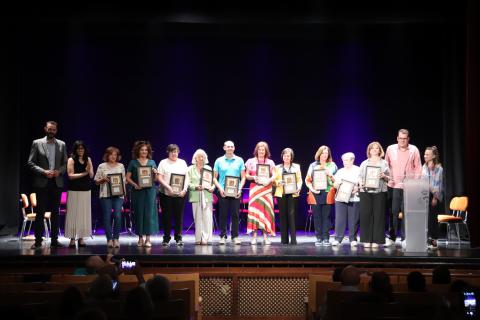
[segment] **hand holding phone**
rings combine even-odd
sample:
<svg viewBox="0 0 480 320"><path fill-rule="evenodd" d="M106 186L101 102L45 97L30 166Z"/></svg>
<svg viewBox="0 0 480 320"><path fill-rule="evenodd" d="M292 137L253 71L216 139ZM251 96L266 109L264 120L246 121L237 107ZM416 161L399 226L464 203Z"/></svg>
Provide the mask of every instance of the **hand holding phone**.
<svg viewBox="0 0 480 320"><path fill-rule="evenodd" d="M124 270L129 270L133 269L136 265L136 262L134 261L125 261L125 260L121 262L121 268Z"/></svg>

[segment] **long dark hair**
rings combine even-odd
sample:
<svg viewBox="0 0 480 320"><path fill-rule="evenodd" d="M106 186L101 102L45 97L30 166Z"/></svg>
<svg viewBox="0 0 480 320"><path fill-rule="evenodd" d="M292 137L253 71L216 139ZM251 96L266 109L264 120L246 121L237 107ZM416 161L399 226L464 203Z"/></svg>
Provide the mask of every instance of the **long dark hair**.
<svg viewBox="0 0 480 320"><path fill-rule="evenodd" d="M74 161L78 161L79 159L79 157L77 153L77 150L80 146L84 148L84 153L83 158L82 156L84 162L88 161L89 154L88 153L88 149L85 144L82 140L78 140L73 143L71 155L72 159L74 159Z"/></svg>

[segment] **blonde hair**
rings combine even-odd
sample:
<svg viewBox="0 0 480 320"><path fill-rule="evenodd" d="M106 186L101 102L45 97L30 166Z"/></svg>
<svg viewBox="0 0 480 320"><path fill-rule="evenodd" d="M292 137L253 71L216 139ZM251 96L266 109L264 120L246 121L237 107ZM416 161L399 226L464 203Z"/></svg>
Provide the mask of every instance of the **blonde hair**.
<svg viewBox="0 0 480 320"><path fill-rule="evenodd" d="M326 161L326 162L330 162L332 161L332 157L331 150L328 146L323 145L321 146L320 146L315 155L315 159L316 161L320 161L320 156L326 148L328 151L328 157Z"/></svg>
<svg viewBox="0 0 480 320"><path fill-rule="evenodd" d="M204 164L208 164L209 163L207 154L206 153L203 149L197 149L194 153L192 157L192 159L191 163L193 164L197 164L196 156L203 155L204 159Z"/></svg>
<svg viewBox="0 0 480 320"><path fill-rule="evenodd" d="M376 141L372 142L367 146L367 152L366 150L367 158L370 158L370 151L374 146L378 146L378 147L380 151L379 157L383 158L385 154L383 149L380 143Z"/></svg>
<svg viewBox="0 0 480 320"><path fill-rule="evenodd" d="M348 153L344 153L341 157L342 160L346 159L351 160L355 160L355 154L352 152L346 152Z"/></svg>

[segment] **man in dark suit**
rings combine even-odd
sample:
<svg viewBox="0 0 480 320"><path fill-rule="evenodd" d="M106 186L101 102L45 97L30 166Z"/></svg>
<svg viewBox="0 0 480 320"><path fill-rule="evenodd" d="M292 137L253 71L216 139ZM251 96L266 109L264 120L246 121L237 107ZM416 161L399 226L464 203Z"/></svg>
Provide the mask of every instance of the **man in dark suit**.
<svg viewBox="0 0 480 320"><path fill-rule="evenodd" d="M44 232L44 219L45 211L51 211L51 247L60 247L64 246L58 240L58 216L61 193L64 185L63 176L66 170L67 158L66 146L64 142L55 138L57 131L57 123L53 121L48 121L44 128L46 135L44 138L38 139L33 141L28 161L28 165L33 174L32 182L34 191L37 195L37 211L35 221L35 242L31 248L34 249L42 247L42 236Z"/></svg>

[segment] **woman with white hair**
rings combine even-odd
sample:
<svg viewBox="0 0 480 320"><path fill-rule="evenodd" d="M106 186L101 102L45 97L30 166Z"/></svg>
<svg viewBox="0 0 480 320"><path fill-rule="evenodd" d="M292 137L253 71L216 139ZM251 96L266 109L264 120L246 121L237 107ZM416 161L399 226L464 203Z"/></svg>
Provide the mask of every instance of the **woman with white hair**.
<svg viewBox="0 0 480 320"><path fill-rule="evenodd" d="M195 244L202 245L211 244L213 235L212 225L213 217L212 205L213 199L213 192L215 188L213 181L210 187L202 185L202 172L205 168L205 173L204 178L209 176L213 177L213 169L208 165L208 157L205 151L201 149L197 149L192 158L192 165L188 168L187 175L189 179L189 202L192 203L192 208L195 225Z"/></svg>
<svg viewBox="0 0 480 320"><path fill-rule="evenodd" d="M354 187L348 202L339 201L335 200L335 239L331 244L335 246L341 243L345 233L345 229L348 220L348 225L350 245L353 247L357 245L357 236L359 221L359 203L360 199L358 193L358 187L360 168L354 164L355 156L353 152L347 152L341 156L344 167L337 171L334 177L335 179L334 185L337 190L342 182L348 183L349 182L354 183Z"/></svg>

